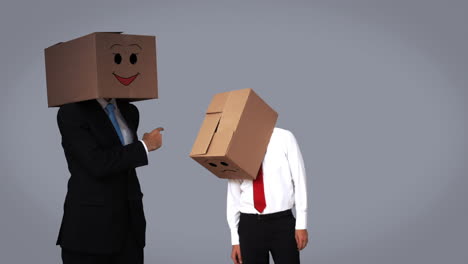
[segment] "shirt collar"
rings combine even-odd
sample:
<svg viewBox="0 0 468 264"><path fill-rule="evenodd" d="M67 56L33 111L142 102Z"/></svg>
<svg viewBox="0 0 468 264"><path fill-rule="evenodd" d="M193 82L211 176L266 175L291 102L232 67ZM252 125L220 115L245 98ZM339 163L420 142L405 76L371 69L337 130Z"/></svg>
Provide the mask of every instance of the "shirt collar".
<svg viewBox="0 0 468 264"><path fill-rule="evenodd" d="M104 99L103 98L100 98L96 99L104 110L108 103L111 103L115 106L116 109L118 109L117 102L116 104L116 99L114 98L112 99L108 102Z"/></svg>

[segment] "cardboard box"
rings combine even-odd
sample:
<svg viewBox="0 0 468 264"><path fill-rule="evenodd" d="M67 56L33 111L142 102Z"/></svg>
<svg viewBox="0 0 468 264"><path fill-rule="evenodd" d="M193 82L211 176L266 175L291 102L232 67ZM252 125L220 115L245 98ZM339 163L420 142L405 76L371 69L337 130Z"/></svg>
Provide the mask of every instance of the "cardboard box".
<svg viewBox="0 0 468 264"><path fill-rule="evenodd" d="M243 89L234 91L217 94L214 96L207 110L206 115L192 149L190 156L192 158L218 177L226 179L255 179L266 152L268 144L277 120L278 114L251 89Z"/></svg>
<svg viewBox="0 0 468 264"><path fill-rule="evenodd" d="M133 101L138 100L153 99L158 97L156 62L156 43L155 36L131 35L107 32L94 33L69 41L57 44L45 49L45 57L48 103L48 107L54 107L69 103L100 98L127 98Z"/></svg>

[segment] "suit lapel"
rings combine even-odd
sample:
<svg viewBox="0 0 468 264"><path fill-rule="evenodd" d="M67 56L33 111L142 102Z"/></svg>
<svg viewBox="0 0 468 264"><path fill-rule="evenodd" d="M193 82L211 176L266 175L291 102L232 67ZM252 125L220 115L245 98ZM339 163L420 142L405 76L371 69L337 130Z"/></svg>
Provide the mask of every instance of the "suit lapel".
<svg viewBox="0 0 468 264"><path fill-rule="evenodd" d="M100 131L100 134L105 135L108 139L112 140L113 145L114 144L121 144L119 137L114 127L107 114L100 104L97 100L91 100L89 101L91 113L90 117L93 121L94 124L98 127L98 131Z"/></svg>
<svg viewBox="0 0 468 264"><path fill-rule="evenodd" d="M134 142L137 140L135 123L134 122L134 118L132 114L131 113L129 104L127 101L119 100L120 99L116 100L119 110L127 125L132 134L132 137Z"/></svg>

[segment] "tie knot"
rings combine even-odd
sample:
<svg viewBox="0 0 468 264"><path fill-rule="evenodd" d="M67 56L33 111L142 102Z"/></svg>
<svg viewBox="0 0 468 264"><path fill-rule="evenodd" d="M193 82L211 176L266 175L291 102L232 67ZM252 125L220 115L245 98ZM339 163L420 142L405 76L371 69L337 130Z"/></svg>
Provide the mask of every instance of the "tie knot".
<svg viewBox="0 0 468 264"><path fill-rule="evenodd" d="M115 108L115 106L111 103L109 103L105 108L108 113L113 113Z"/></svg>

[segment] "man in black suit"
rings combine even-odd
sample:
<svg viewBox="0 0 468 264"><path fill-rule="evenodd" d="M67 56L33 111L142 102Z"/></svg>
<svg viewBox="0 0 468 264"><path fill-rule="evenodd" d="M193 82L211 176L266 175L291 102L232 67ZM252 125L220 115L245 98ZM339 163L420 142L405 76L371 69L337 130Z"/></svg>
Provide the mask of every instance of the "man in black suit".
<svg viewBox="0 0 468 264"><path fill-rule="evenodd" d="M65 200L63 218L57 242L62 247L62 259L64 264L79 264L96 263L105 264L124 263L143 264L143 249L145 245L145 235L146 223L144 215L142 200L143 195L141 191L135 168L148 164L147 153L162 147L162 128L158 128L149 133L145 133L142 140L138 140L136 134L139 123L139 113L137 108L124 99L98 99L62 105L58 112L57 119L62 139L62 144L71 176L68 182L68 190Z"/></svg>

